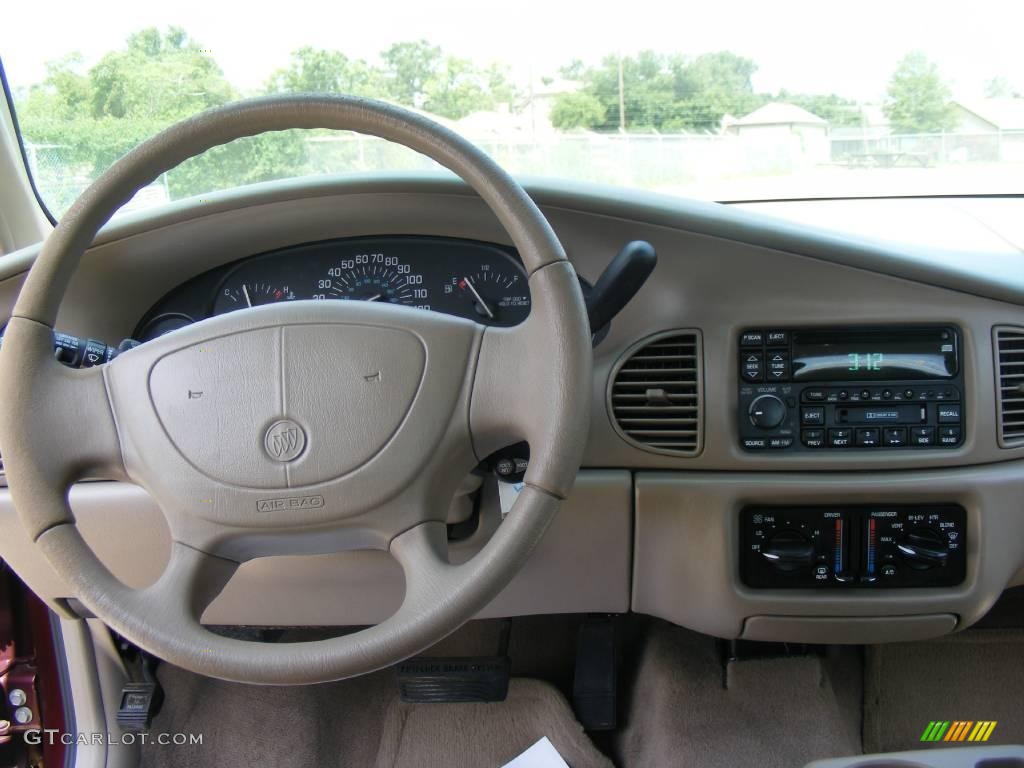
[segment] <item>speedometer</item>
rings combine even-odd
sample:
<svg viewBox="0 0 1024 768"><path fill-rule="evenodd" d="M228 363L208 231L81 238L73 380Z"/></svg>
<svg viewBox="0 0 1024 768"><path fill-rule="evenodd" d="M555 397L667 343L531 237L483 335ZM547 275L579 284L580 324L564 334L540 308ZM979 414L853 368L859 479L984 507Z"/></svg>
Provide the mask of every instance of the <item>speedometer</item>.
<svg viewBox="0 0 1024 768"><path fill-rule="evenodd" d="M356 254L353 258L343 258L328 268L326 275L319 277L312 298L316 300L341 299L385 302L430 309L428 289L421 274L413 272L411 266L394 257L379 253Z"/></svg>

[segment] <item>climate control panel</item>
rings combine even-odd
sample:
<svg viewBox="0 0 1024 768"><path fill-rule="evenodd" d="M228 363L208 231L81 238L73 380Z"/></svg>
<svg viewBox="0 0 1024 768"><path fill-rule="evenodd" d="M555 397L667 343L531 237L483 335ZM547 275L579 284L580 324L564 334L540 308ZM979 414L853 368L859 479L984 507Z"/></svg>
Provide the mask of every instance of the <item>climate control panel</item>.
<svg viewBox="0 0 1024 768"><path fill-rule="evenodd" d="M740 512L740 576L745 585L756 588L865 588L947 587L961 584L966 574L966 511L958 505L827 507L747 507Z"/></svg>

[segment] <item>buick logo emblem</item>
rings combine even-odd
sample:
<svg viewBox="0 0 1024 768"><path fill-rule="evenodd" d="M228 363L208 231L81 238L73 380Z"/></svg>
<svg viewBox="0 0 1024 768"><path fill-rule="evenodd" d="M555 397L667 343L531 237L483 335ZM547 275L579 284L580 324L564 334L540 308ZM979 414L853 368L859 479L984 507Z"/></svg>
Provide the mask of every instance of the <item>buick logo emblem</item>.
<svg viewBox="0 0 1024 768"><path fill-rule="evenodd" d="M265 434L264 443L265 450L270 458L280 462L289 462L298 457L304 450L306 443L306 435L301 426L289 419L282 419L271 425Z"/></svg>

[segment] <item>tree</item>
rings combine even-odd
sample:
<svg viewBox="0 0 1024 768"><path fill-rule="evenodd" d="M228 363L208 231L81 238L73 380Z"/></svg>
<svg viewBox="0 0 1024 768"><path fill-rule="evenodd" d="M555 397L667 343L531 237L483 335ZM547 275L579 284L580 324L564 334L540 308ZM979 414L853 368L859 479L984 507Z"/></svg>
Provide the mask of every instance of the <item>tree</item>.
<svg viewBox="0 0 1024 768"><path fill-rule="evenodd" d="M173 27L163 33L152 27L130 35L123 49L108 53L87 71L83 71L81 56L73 55L49 64L47 78L19 98L18 109L23 132L32 142L59 156L59 162L38 170L55 176L43 186L60 192L48 201L57 214L63 211L84 188L80 178L92 179L133 147L174 122L238 98L214 60L182 29ZM188 161L166 174L165 181L173 198L304 171L306 160L306 144L294 131L257 136L217 148Z"/></svg>
<svg viewBox="0 0 1024 768"><path fill-rule="evenodd" d="M1008 79L1002 76L996 76L987 81L985 88L985 96L988 98L1020 98L1023 96L1014 89Z"/></svg>
<svg viewBox="0 0 1024 768"><path fill-rule="evenodd" d="M888 118L895 133L934 133L951 130L956 124L955 112L950 102L950 90L941 78L936 64L932 62L919 50L906 54L899 63L890 81L883 111Z"/></svg>
<svg viewBox="0 0 1024 768"><path fill-rule="evenodd" d="M606 110L601 101L591 94L584 92L573 92L558 95L553 104L550 116L553 127L562 130L570 130L578 128L592 129L602 125L606 122Z"/></svg>
<svg viewBox="0 0 1024 768"><path fill-rule="evenodd" d="M587 68L577 60L561 70L584 84L581 94L564 94L556 98L552 114L558 118L557 128L585 127L608 131L617 130L620 124L619 107L619 70L621 65L626 130L635 131L718 130L724 114L744 114L760 105L764 99L754 93L751 78L757 67L753 61L729 52L708 53L691 60L680 56L670 56L647 50L630 57L607 56L599 66Z"/></svg>
<svg viewBox="0 0 1024 768"><path fill-rule="evenodd" d="M340 52L313 48L306 46L293 52L290 57L289 66L274 73L268 82L267 91L272 93L289 92L293 93L306 92L344 94L364 96L379 96L384 86L382 73L362 59L352 60Z"/></svg>
<svg viewBox="0 0 1024 768"><path fill-rule="evenodd" d="M421 39L417 41L395 43L382 54L389 95L398 102L408 106L421 107L426 97L427 84L434 80L441 68L442 56L441 48Z"/></svg>

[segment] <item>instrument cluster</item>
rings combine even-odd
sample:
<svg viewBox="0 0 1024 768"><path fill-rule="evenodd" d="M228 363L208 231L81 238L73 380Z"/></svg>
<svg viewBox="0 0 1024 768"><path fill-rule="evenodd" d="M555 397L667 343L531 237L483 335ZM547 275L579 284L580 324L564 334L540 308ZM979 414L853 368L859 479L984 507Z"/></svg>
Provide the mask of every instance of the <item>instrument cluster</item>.
<svg viewBox="0 0 1024 768"><path fill-rule="evenodd" d="M144 318L134 337L144 341L208 317L271 303L300 300L352 300L385 302L465 317L487 325L512 326L526 319L531 303L527 275L514 249L468 240L408 236L343 239L296 246L254 256L201 275L168 294Z"/></svg>

